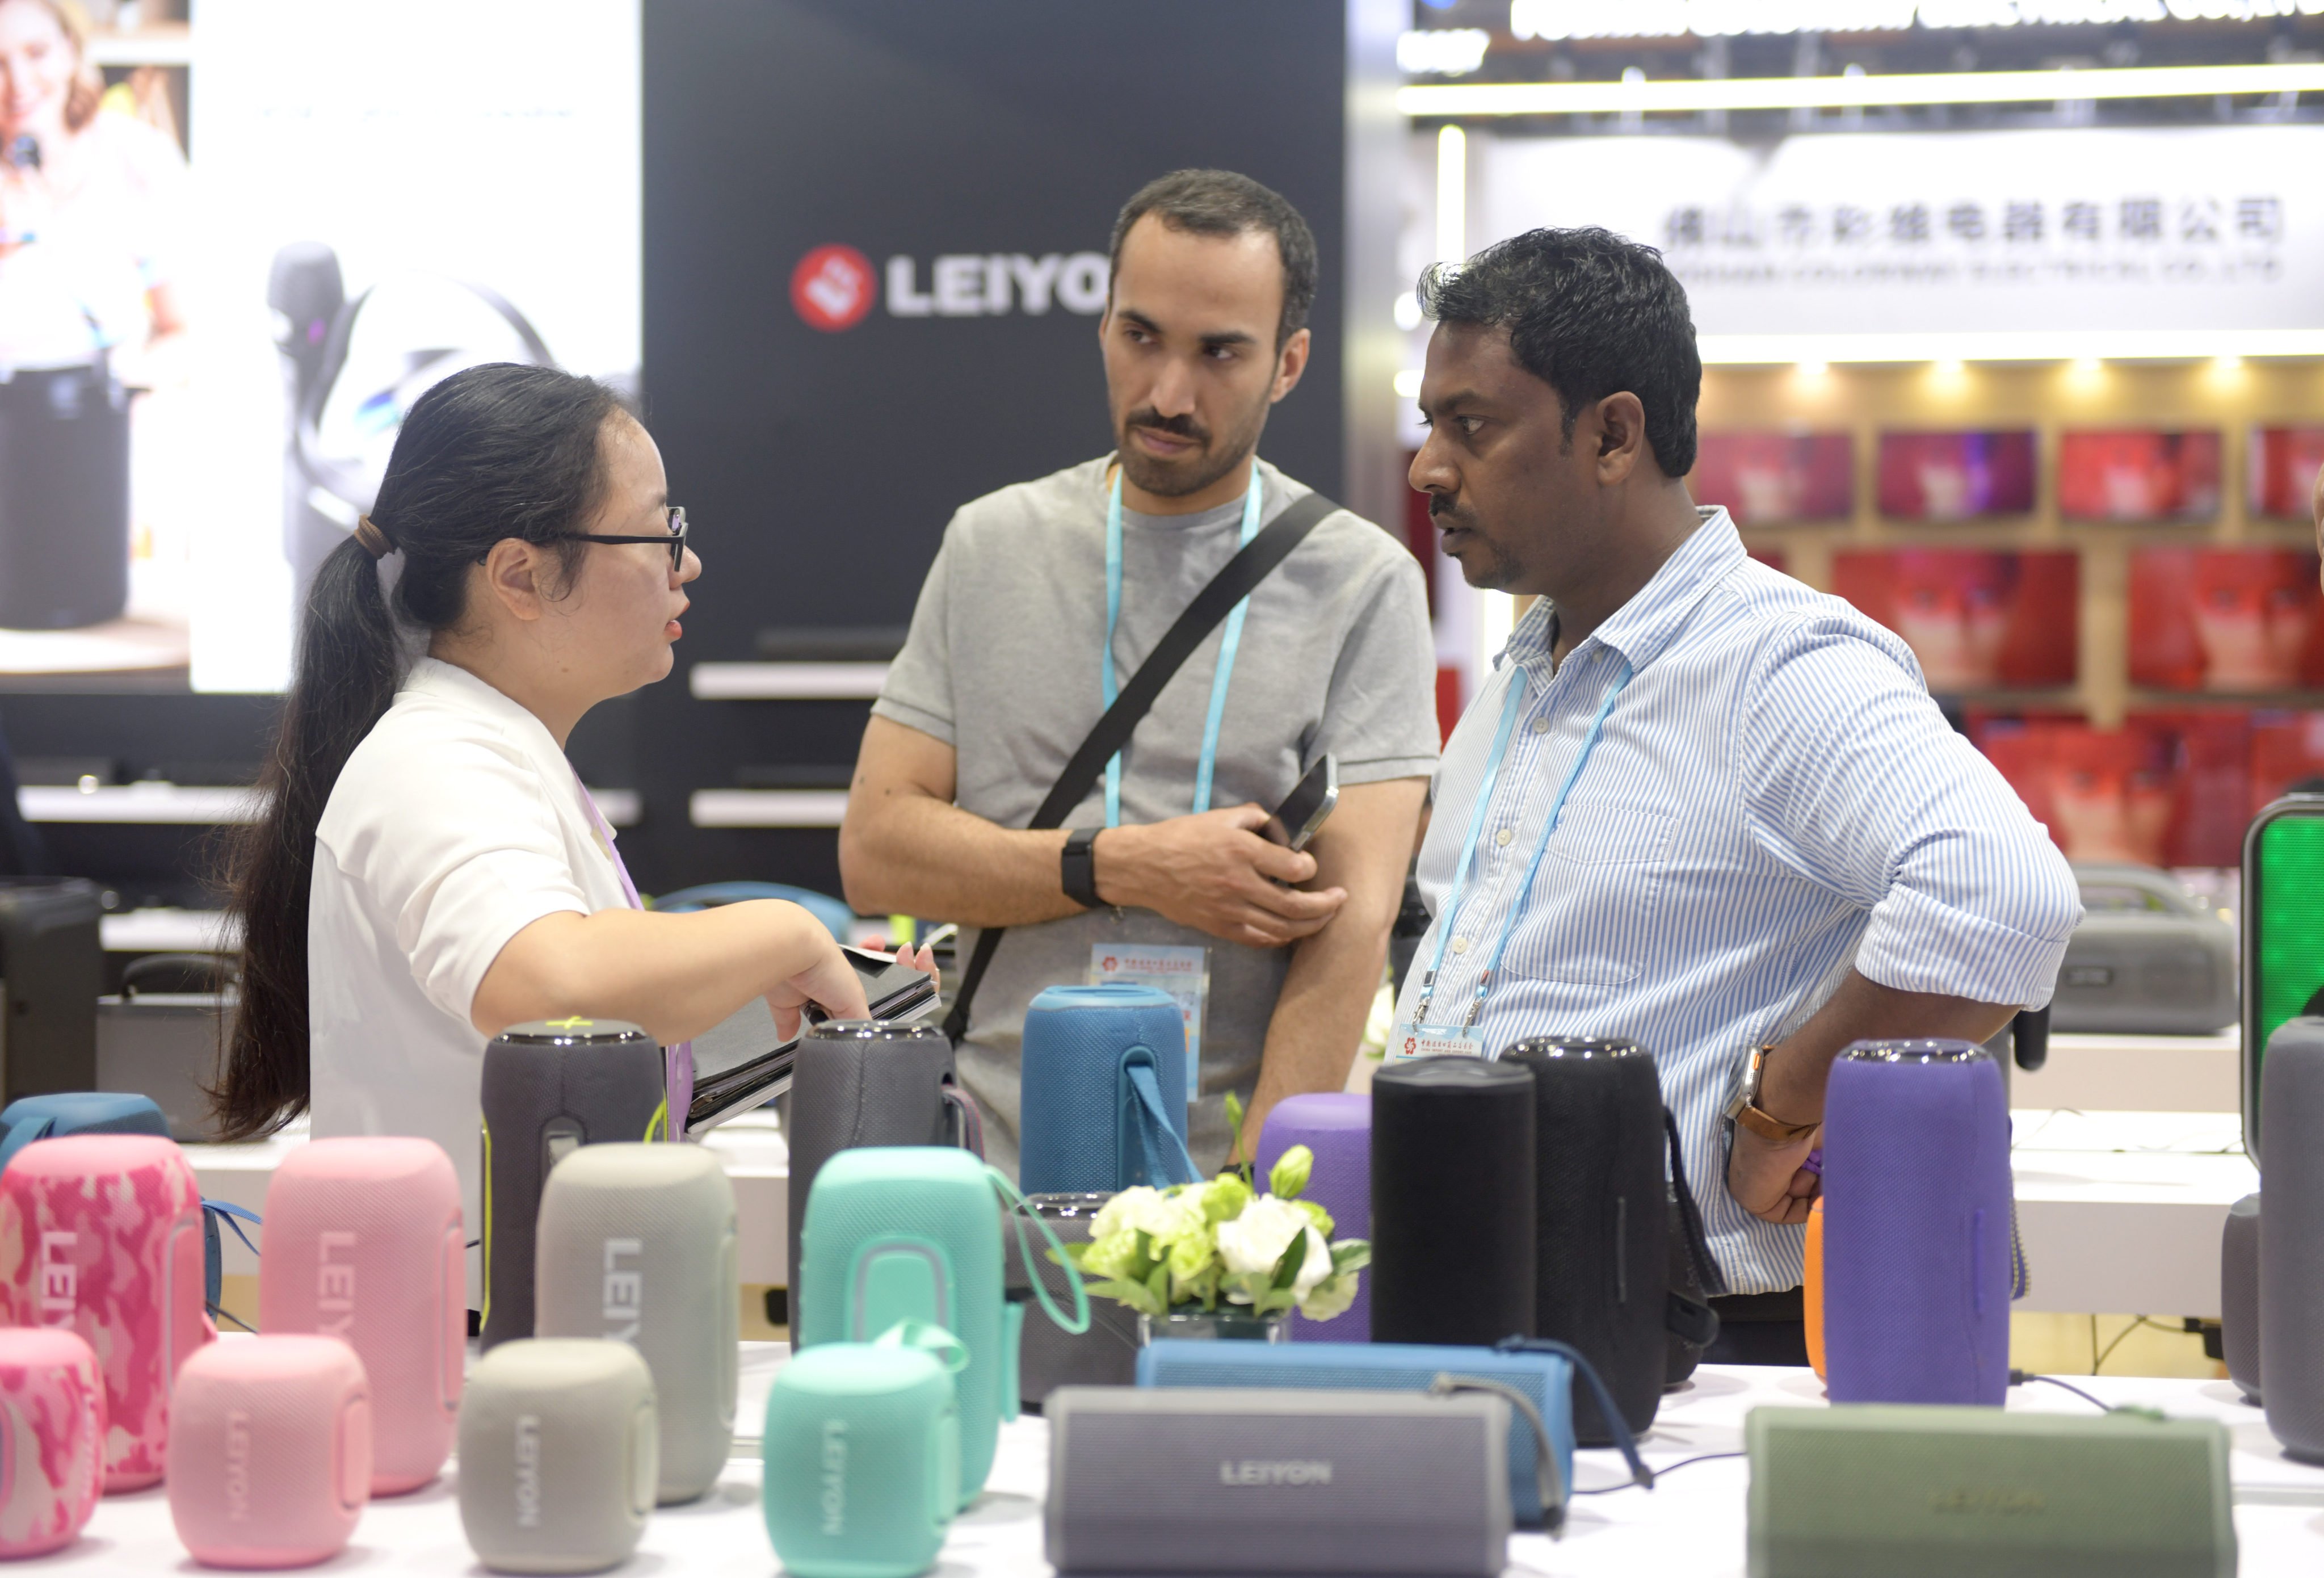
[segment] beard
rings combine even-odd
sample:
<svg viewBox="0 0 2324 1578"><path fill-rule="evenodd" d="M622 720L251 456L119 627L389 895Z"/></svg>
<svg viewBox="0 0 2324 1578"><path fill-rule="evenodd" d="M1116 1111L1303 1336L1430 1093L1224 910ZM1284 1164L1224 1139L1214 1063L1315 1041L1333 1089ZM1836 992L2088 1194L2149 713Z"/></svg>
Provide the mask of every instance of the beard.
<svg viewBox="0 0 2324 1578"><path fill-rule="evenodd" d="M1506 590L1518 577L1518 568L1487 535L1473 510L1454 502L1448 494L1433 494L1429 503L1430 522L1440 531L1458 530L1463 533L1457 559L1466 583L1482 590Z"/></svg>
<svg viewBox="0 0 2324 1578"><path fill-rule="evenodd" d="M1240 466L1255 448L1264 426L1269 403L1263 395L1248 412L1239 412L1226 431L1218 434L1190 416L1164 417L1151 405L1132 411L1122 421L1117 434L1117 448L1125 476L1136 486L1157 498L1180 498L1204 491ZM1181 457L1167 461L1146 454L1130 443L1131 430L1142 428L1192 440L1200 447Z"/></svg>

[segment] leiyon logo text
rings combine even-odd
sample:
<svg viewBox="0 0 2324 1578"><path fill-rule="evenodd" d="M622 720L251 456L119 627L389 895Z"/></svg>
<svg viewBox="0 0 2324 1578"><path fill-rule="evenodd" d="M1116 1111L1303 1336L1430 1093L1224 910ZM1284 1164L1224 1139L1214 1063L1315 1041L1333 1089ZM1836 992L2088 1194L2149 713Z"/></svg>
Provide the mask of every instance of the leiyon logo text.
<svg viewBox="0 0 2324 1578"><path fill-rule="evenodd" d="M890 256L886 264L884 297L888 314L895 318L1041 316L1055 309L1090 317L1104 310L1109 278L1109 262L1102 253L1079 252L1072 254L943 254L933 258L924 272L920 261L906 254ZM835 244L816 247L798 262L791 279L791 300L803 322L825 332L839 332L856 326L882 293L869 262L854 248Z"/></svg>

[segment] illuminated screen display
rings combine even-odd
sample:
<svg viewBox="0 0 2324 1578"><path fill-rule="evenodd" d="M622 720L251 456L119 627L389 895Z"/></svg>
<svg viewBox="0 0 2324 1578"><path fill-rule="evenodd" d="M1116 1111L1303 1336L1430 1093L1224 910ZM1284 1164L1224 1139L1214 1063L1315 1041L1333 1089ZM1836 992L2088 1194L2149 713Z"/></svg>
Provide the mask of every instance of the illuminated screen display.
<svg viewBox="0 0 2324 1578"><path fill-rule="evenodd" d="M2244 940L2253 960L2250 987L2255 998L2254 1032L2247 1051L2246 1097L2248 1145L2256 1146L2260 1075L2266 1040L2283 1022L2310 1011L2309 1004L2324 986L2324 802L2311 811L2277 815L2259 829L2248 905L2253 935Z"/></svg>
<svg viewBox="0 0 2324 1578"><path fill-rule="evenodd" d="M97 30L80 39L46 0L0 0L0 45L44 62L32 89L0 100L0 685L69 681L249 691L280 689L289 679L295 607L315 568L369 506L403 414L427 388L461 367L489 360L549 363L633 389L641 357L639 0L202 0L190 25Z"/></svg>

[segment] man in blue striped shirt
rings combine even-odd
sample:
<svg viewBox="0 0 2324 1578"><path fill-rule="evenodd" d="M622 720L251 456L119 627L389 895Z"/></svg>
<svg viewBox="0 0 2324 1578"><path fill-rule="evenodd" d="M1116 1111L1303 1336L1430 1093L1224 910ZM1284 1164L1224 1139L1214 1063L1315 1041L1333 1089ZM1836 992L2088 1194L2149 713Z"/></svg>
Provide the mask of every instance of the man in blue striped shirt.
<svg viewBox="0 0 2324 1578"><path fill-rule="evenodd" d="M2081 907L2068 865L2005 781L1940 715L1908 647L1849 605L1749 559L1724 508L1698 508L1688 493L1701 368L1684 292L1653 249L1584 228L1532 231L1423 279L1420 299L1435 322L1419 401L1430 433L1410 472L1471 585L1538 597L1444 749L1418 876L1434 919L1402 991L1391 1054L1499 1051L1533 1034L1628 1036L1653 1050L1728 1297L1729 1334L1711 1357L1804 1363L1798 1291L1827 1069L1857 1038L1989 1038L2020 1008L2044 1004Z"/></svg>

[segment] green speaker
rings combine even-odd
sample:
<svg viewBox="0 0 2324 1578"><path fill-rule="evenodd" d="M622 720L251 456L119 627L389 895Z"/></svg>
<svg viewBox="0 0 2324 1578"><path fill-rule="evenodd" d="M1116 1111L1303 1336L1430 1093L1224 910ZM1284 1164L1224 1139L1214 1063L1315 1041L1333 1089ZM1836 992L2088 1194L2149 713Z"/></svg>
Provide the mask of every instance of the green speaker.
<svg viewBox="0 0 2324 1578"><path fill-rule="evenodd" d="M1745 1424L1750 1470L1748 1571L1751 1578L2233 1578L2238 1559L2229 1493L2227 1432L2220 1423L2120 1412L2097 1417L2006 1412L1966 1407L1851 1405L1823 1409L1763 1406Z"/></svg>

